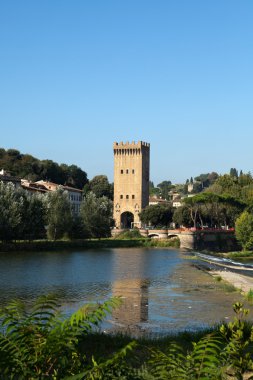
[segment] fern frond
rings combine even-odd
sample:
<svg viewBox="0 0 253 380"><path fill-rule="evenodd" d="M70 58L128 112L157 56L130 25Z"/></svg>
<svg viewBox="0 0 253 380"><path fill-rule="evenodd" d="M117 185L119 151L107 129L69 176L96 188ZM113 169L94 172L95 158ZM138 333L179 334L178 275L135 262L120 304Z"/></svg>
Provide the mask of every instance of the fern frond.
<svg viewBox="0 0 253 380"><path fill-rule="evenodd" d="M82 327L89 330L93 325L98 325L106 316L106 315L110 313L117 307L121 304L121 299L118 297L114 297L101 304L87 304L85 305L74 313L72 315L69 319L65 320L62 326L64 327L69 323L72 328L77 327Z"/></svg>
<svg viewBox="0 0 253 380"><path fill-rule="evenodd" d="M177 379L184 380L188 379L186 370L185 365L185 354L183 350L179 345L175 343L171 343L168 348L167 352L165 353L161 351L156 349L151 351L151 358L148 362L150 366L151 373L155 378L161 380L166 379Z"/></svg>
<svg viewBox="0 0 253 380"><path fill-rule="evenodd" d="M198 342L194 343L193 350L188 357L189 367L189 375L197 379L211 379L215 380L219 379L220 373L220 356L222 348L222 339L215 335L209 334L204 337Z"/></svg>

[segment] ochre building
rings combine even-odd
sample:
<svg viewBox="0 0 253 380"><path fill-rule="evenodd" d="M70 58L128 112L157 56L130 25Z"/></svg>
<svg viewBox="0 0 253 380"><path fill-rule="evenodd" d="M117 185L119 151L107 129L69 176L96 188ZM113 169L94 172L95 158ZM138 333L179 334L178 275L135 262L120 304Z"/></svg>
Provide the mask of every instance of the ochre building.
<svg viewBox="0 0 253 380"><path fill-rule="evenodd" d="M130 143L116 142L113 144L114 158L114 216L116 228L125 228L140 227L139 212L149 204L149 183L150 161L150 144L140 141L137 143L134 142Z"/></svg>

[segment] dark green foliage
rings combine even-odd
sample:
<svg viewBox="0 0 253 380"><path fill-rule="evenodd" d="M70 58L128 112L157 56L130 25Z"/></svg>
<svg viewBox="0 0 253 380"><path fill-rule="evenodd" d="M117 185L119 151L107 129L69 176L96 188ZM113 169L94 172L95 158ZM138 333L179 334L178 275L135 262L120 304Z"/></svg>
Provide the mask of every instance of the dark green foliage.
<svg viewBox="0 0 253 380"><path fill-rule="evenodd" d="M173 221L176 225L176 227L184 226L185 227L189 227L193 226L193 224L189 210L190 209L186 206L184 205L182 206L177 208L174 212L173 217Z"/></svg>
<svg viewBox="0 0 253 380"><path fill-rule="evenodd" d="M135 342L129 342L126 346L115 353L111 358L98 362L93 358L92 361L92 365L93 365L91 369L69 379L76 380L80 379L91 380L111 380L115 379L128 380L143 380L144 378L139 370L133 367L131 361L128 361L128 356L132 354L137 345Z"/></svg>
<svg viewBox="0 0 253 380"><path fill-rule="evenodd" d="M110 199L111 200L113 200L113 184L110 184L106 175L99 175L97 176L96 176L91 180L89 182L84 188L84 193L87 194L88 192L92 192L97 196L95 197L100 198L104 196Z"/></svg>
<svg viewBox="0 0 253 380"><path fill-rule="evenodd" d="M29 312L21 301L14 301L4 308L1 314L0 337L0 380L15 379L23 380L42 379L61 379L68 375L78 374L85 366L85 355L80 350L78 341L91 331L93 327L98 325L105 317L109 313L120 303L120 299L114 298L100 305L85 305L70 317L63 320L62 316L58 312L59 306L54 296L44 296L39 298Z"/></svg>
<svg viewBox="0 0 253 380"><path fill-rule="evenodd" d="M192 223L194 227L206 225L210 227L216 227L227 226L234 227L236 218L239 216L242 211L246 206L245 203L227 194L221 195L208 191L196 195L193 197L186 198L184 201L185 206L188 208L189 216L191 217Z"/></svg>
<svg viewBox="0 0 253 380"><path fill-rule="evenodd" d="M140 233L138 229L134 229L130 230L124 231L115 236L115 239L121 240L130 239L143 239L143 237Z"/></svg>
<svg viewBox="0 0 253 380"><path fill-rule="evenodd" d="M42 198L42 197L36 194L32 195L24 193L24 201L22 213L22 221L20 234L19 239L26 239L30 241L36 239L45 238L46 234L45 228L46 218L46 208L45 203Z"/></svg>
<svg viewBox="0 0 253 380"><path fill-rule="evenodd" d="M173 211L171 205L162 205L158 204L156 205L152 205L148 206L144 209L143 209L139 215L142 222L143 223L147 225L151 225L155 227L158 227L169 226L172 221Z"/></svg>
<svg viewBox="0 0 253 380"><path fill-rule="evenodd" d="M76 216L73 220L72 222L71 229L69 233L69 237L72 239L82 239L89 238L89 235L87 230L86 230L82 220L80 216Z"/></svg>
<svg viewBox="0 0 253 380"><path fill-rule="evenodd" d="M45 206L41 198L36 195L31 195L20 189L17 190L12 183L6 183L0 182L0 240L7 241L19 239L23 239L30 240L43 237L45 236L45 231L44 227L45 221Z"/></svg>
<svg viewBox="0 0 253 380"><path fill-rule="evenodd" d="M12 175L28 179L33 181L42 180L48 180L62 185L66 184L81 189L88 182L86 173L75 165L57 164L51 160L40 160L28 154L21 154L18 150L14 149L5 150L1 147L0 152L0 168L10 171Z"/></svg>
<svg viewBox="0 0 253 380"><path fill-rule="evenodd" d="M84 198L81 207L80 214L84 227L87 232L89 237L95 238L110 237L111 235L111 227L113 226L112 209L112 201L106 197L97 198L93 192L89 192Z"/></svg>
<svg viewBox="0 0 253 380"><path fill-rule="evenodd" d="M170 247L179 248L180 246L180 242L179 238L175 237L176 238L164 239L157 239L155 238L147 239L143 242L145 247L164 247L162 248Z"/></svg>
<svg viewBox="0 0 253 380"><path fill-rule="evenodd" d="M240 176L236 175L229 175L227 174L220 176L210 188L210 192L211 191L219 195L223 195L226 194L231 196L249 205L251 204L253 196L253 179L250 173L246 174L240 173Z"/></svg>
<svg viewBox="0 0 253 380"><path fill-rule="evenodd" d="M158 184L157 186L160 190L160 194L162 198L168 200L169 198L169 194L168 194L170 189L173 187L171 181L167 181L169 180L165 181L164 181Z"/></svg>
<svg viewBox="0 0 253 380"><path fill-rule="evenodd" d="M48 193L45 199L47 204L47 234L49 238L54 240L59 239L65 236L68 237L72 229L72 224L73 220L71 212L71 207L67 192L66 192L60 188L55 191Z"/></svg>
<svg viewBox="0 0 253 380"><path fill-rule="evenodd" d="M155 349L152 353L152 358L150 359L151 371L155 379L176 379L180 380L203 379L211 379L215 380L219 378L219 374L220 370L219 365L219 355L221 351L221 339L218 338L212 335L208 335L200 339L197 343L193 342L193 349L188 353L180 346L174 343L170 344L166 353Z"/></svg>
<svg viewBox="0 0 253 380"><path fill-rule="evenodd" d="M233 177L238 178L238 170L235 168L231 168L230 171L230 176Z"/></svg>
<svg viewBox="0 0 253 380"><path fill-rule="evenodd" d="M220 361L224 363L226 373L233 377L237 379L243 379L242 375L248 371L253 371L252 351L253 333L253 328L248 329L248 325L244 322L244 317L248 314L249 310L243 308L243 305L237 301L233 306L236 316L233 321L225 325L221 325L220 331L223 341L225 345L221 354ZM253 372L251 378L249 379L253 379Z"/></svg>
<svg viewBox="0 0 253 380"><path fill-rule="evenodd" d="M253 370L252 353L253 330L248 328L247 324L243 321L243 317L249 312L244 309L242 304L237 303L233 305L236 315L234 321L221 326L219 332L206 335L198 341L193 343L193 348L187 351L181 346L177 344L171 343L165 352L157 349L152 350L152 355L149 361L151 366L150 371L153 375L155 379L166 379L195 380L199 379L203 380L208 379L212 380L239 379L243 379L243 374ZM247 378L253 379L253 376Z"/></svg>
<svg viewBox="0 0 253 380"><path fill-rule="evenodd" d="M177 380L213 380L244 379L243 375L253 370L252 353L253 331L251 326L243 320L248 313L239 302L233 305L236 316L232 322L223 325L211 333L196 333L194 339L194 333L184 333L175 336L176 342L169 338L163 338L157 341L150 339L135 341L123 336L110 336L92 333L92 329L98 325L120 302L119 298L114 298L100 305L86 305L65 320L59 312L57 300L51 296L42 296L28 311L21 301L14 301L3 309L0 316L0 379L27 380L79 380ZM253 379L252 373L246 379Z"/></svg>
<svg viewBox="0 0 253 380"><path fill-rule="evenodd" d="M8 242L0 244L0 252L18 252L28 251L32 252L37 251L56 251L72 249L82 249L115 248L149 247L174 247L178 248L180 243L178 238L164 239L152 239L143 237L142 239L138 238L134 239L98 238L97 239L59 240L44 240L29 242L23 241L19 241L14 243Z"/></svg>
<svg viewBox="0 0 253 380"><path fill-rule="evenodd" d="M20 230L20 226L22 221L22 217L23 203L24 199L15 191L15 187L12 183L6 184L0 181L0 239L4 241L8 241L17 238L19 234Z"/></svg>
<svg viewBox="0 0 253 380"><path fill-rule="evenodd" d="M194 184L191 177L191 182L193 185L193 193L199 193L204 189L208 188L210 186L215 182L218 177L218 174L215 172L210 172L212 173L200 174L199 176L195 177L195 181Z"/></svg>
<svg viewBox="0 0 253 380"><path fill-rule="evenodd" d="M244 250L248 250L253 248L253 214L246 211L244 211L238 218L236 221L235 225L236 237L239 241L241 244Z"/></svg>

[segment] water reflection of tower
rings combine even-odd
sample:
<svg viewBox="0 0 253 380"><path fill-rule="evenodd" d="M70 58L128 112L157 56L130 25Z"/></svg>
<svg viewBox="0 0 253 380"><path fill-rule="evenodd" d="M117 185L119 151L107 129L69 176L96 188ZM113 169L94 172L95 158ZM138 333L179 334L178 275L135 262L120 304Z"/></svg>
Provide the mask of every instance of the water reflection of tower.
<svg viewBox="0 0 253 380"><path fill-rule="evenodd" d="M134 325L148 320L148 282L144 280L133 279L131 280L118 280L114 282L113 287L113 296L122 296L122 305L118 309L113 312L113 318L118 322L123 325L128 326Z"/></svg>
<svg viewBox="0 0 253 380"><path fill-rule="evenodd" d="M114 264L115 279L112 286L112 292L113 296L122 296L122 305L113 312L113 319L125 327L130 327L142 322L148 321L148 291L149 281L143 279L144 276L143 271L145 259L145 250L128 250L120 249L115 251Z"/></svg>

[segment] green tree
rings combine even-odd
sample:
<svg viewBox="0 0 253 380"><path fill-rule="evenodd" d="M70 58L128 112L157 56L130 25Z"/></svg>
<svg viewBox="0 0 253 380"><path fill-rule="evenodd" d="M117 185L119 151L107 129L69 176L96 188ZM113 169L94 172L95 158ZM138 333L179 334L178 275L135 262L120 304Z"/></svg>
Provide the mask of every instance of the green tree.
<svg viewBox="0 0 253 380"><path fill-rule="evenodd" d="M17 238L20 234L20 230L22 226L22 214L24 199L23 195L19 194L16 190L14 185L11 183L6 184L0 181L0 239L4 241L12 240Z"/></svg>
<svg viewBox="0 0 253 380"><path fill-rule="evenodd" d="M163 226L169 226L172 221L173 211L172 207L169 205L162 205L158 204L156 205L152 205L148 206L142 210L139 214L141 222L147 225L153 225L154 227Z"/></svg>
<svg viewBox="0 0 253 380"><path fill-rule="evenodd" d="M218 178L219 177L218 173L214 172L211 172L210 174L209 172L208 179L210 185L214 183Z"/></svg>
<svg viewBox="0 0 253 380"><path fill-rule="evenodd" d="M217 180L218 176L219 175L215 172L211 172L211 173L200 174L199 176L195 177L196 184L197 182L199 186L200 187L193 192L199 192L205 188L209 187L211 185Z"/></svg>
<svg viewBox="0 0 253 380"><path fill-rule="evenodd" d="M57 164L51 160L40 160L28 154L21 154L18 150L14 149L6 150L2 148L0 150L0 168L4 168L5 170L10 171L12 175L28 179L32 181L36 181L41 179L45 180L49 180L63 185L66 184L77 188L82 189L88 181L86 172L85 172L75 165Z"/></svg>
<svg viewBox="0 0 253 380"><path fill-rule="evenodd" d="M70 316L63 318L63 316L59 311L59 305L57 299L52 296L41 296L33 305L28 308L22 301L13 301L1 310L0 327L0 379L41 380L49 379L60 380L78 375L72 378L88 378L85 376L80 376L80 372L87 372L89 368L84 354L81 348L81 340L102 322L102 320L120 304L120 299L115 297L101 304L86 304Z"/></svg>
<svg viewBox="0 0 253 380"><path fill-rule="evenodd" d="M168 200L169 198L169 194L168 194L170 189L172 188L172 184L171 181L164 181L160 183L156 186L159 188L160 188L162 198Z"/></svg>
<svg viewBox="0 0 253 380"><path fill-rule="evenodd" d="M223 194L225 195L220 196L219 200L221 211L220 209L221 216L220 220L222 221L222 225L234 227L235 225L236 220L242 212L245 209L246 205L245 203L229 195Z"/></svg>
<svg viewBox="0 0 253 380"><path fill-rule="evenodd" d="M80 168L75 165L69 165L71 166L67 166L67 169L65 173L65 182L64 184L72 186L81 190L88 181L86 172L85 172Z"/></svg>
<svg viewBox="0 0 253 380"><path fill-rule="evenodd" d="M176 225L178 227L182 226L186 227L190 227L193 225L189 210L190 209L186 206L184 205L182 206L177 208L174 212L173 217L173 221Z"/></svg>
<svg viewBox="0 0 253 380"><path fill-rule="evenodd" d="M45 237L46 212L45 202L42 197L36 194L31 195L29 194L25 194L25 200L23 204L22 217L22 221L23 229L21 238L25 239L26 238L30 240L41 238Z"/></svg>
<svg viewBox="0 0 253 380"><path fill-rule="evenodd" d="M231 168L230 171L230 176L233 177L238 178L238 170L235 168Z"/></svg>
<svg viewBox="0 0 253 380"><path fill-rule="evenodd" d="M7 152L8 155L12 157L22 158L21 157L21 155L19 150L13 149L8 149Z"/></svg>
<svg viewBox="0 0 253 380"><path fill-rule="evenodd" d="M216 184L220 184L218 185L222 186L223 190L227 190L231 188L236 184L238 183L237 178L231 176L227 174L223 174L225 175L219 177L216 182Z"/></svg>
<svg viewBox="0 0 253 380"><path fill-rule="evenodd" d="M206 191L184 200L186 207L188 207L194 227L196 228L199 223L202 227L206 224L212 227L230 226L233 227L235 222L235 220L245 207L245 204L231 196L227 195L220 195L213 193L209 191Z"/></svg>
<svg viewBox="0 0 253 380"><path fill-rule="evenodd" d="M235 225L235 229L236 237L241 244L244 250L245 249L252 249L253 247L253 215L247 211L244 211L238 218L236 221Z"/></svg>
<svg viewBox="0 0 253 380"><path fill-rule="evenodd" d="M152 196L159 198L162 197L161 189L158 187L149 187L149 195Z"/></svg>
<svg viewBox="0 0 253 380"><path fill-rule="evenodd" d="M84 225L81 216L75 216L75 218L73 218L72 227L70 232L69 235L71 239L84 239L89 237L89 234Z"/></svg>
<svg viewBox="0 0 253 380"><path fill-rule="evenodd" d="M155 187L153 181L149 181L149 195L151 196L155 194L154 189L155 191Z"/></svg>
<svg viewBox="0 0 253 380"><path fill-rule="evenodd" d="M221 195L228 195L233 197L245 203L250 205L252 201L253 197L253 179L251 173L243 174L242 172L239 177L231 176L227 174L220 176L210 188L208 189L212 192Z"/></svg>
<svg viewBox="0 0 253 380"><path fill-rule="evenodd" d="M72 225L72 220L71 207L67 192L63 191L64 190L60 188L55 191L49 192L45 200L47 205L47 233L49 238L55 240L61 238L65 235L67 235L70 233Z"/></svg>
<svg viewBox="0 0 253 380"><path fill-rule="evenodd" d="M89 191L93 192L96 196L98 198L100 198L104 196L112 200L113 200L113 185L109 183L107 176L103 175L97 175L85 186L84 193L88 193Z"/></svg>
<svg viewBox="0 0 253 380"><path fill-rule="evenodd" d="M197 181L193 183L193 188L192 193L197 194L201 192L203 190L203 186L201 182L197 182Z"/></svg>
<svg viewBox="0 0 253 380"><path fill-rule="evenodd" d="M93 192L89 192L85 196L81 205L80 213L84 226L84 227L87 232L89 237L98 238L111 236L111 228L113 224L113 219L112 215L113 205L111 200L104 196L98 199Z"/></svg>

